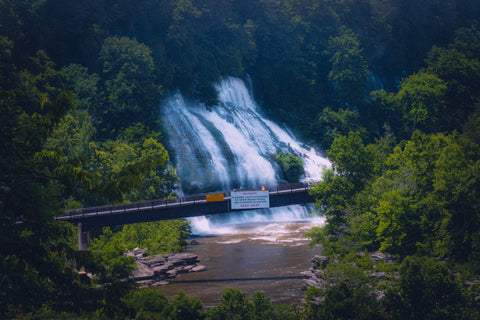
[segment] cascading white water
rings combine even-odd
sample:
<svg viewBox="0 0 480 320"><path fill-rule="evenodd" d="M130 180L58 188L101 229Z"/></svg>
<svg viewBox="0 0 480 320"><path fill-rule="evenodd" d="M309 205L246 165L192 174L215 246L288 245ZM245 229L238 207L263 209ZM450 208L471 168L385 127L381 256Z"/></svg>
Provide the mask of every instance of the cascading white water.
<svg viewBox="0 0 480 320"><path fill-rule="evenodd" d="M284 235L279 229L283 228L278 226L294 222L303 223L307 229L314 225L324 224L325 218L320 216L313 217L310 215L312 211L312 205L306 205L304 206L296 205L284 207L258 210L245 211L240 214L223 214L212 216L195 217L190 219L192 220L195 234L208 235L231 234L250 234L263 236L268 235L271 241L276 241Z"/></svg>
<svg viewBox="0 0 480 320"><path fill-rule="evenodd" d="M244 82L237 78L227 78L218 85L220 104L209 110L199 103L186 101L179 92L168 99L162 108L163 117L169 136L170 144L175 153L176 168L181 180L182 188L186 193L227 190L238 187L257 187L261 185L274 185L280 183L278 168L273 157L280 152L296 154L304 159L306 175L303 180L320 181L323 168L330 166L329 160L319 155L312 147L303 147L289 132L266 118L252 98Z"/></svg>
<svg viewBox="0 0 480 320"><path fill-rule="evenodd" d="M198 102L185 100L180 93L174 94L162 107L162 114L169 138L169 143L174 152L177 173L180 177L182 190L186 193L206 192L230 190L234 188L246 188L283 183L279 174L279 168L273 157L279 153L296 154L304 160L305 175L302 181L319 181L323 170L330 166L329 160L323 157L313 148L304 145L297 141L290 132L266 118L254 100L243 80L229 76L217 86L220 103L209 110ZM298 220L307 218L310 211L301 206L293 206L282 210L278 209L267 213L255 211L234 216L236 224L261 218L275 221L282 219ZM203 217L190 219L196 233L207 233L214 229L221 230L220 226L227 224L225 220ZM207 219L210 226L210 231L204 228Z"/></svg>

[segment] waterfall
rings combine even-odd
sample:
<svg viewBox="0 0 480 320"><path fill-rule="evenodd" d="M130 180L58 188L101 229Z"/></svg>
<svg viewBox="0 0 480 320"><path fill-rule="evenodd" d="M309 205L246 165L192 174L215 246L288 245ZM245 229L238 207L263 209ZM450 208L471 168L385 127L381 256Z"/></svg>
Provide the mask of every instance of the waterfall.
<svg viewBox="0 0 480 320"><path fill-rule="evenodd" d="M174 94L162 105L162 115L165 127L168 133L170 149L172 148L177 172L181 180L181 189L186 193L206 192L228 190L235 188L257 187L261 185L275 185L283 182L280 177L278 165L274 162L274 156L280 152L295 154L303 158L305 165L305 174L302 181L320 181L323 169L330 166L329 161L318 153L314 148L303 145L285 128L267 119L255 102L244 81L230 76L217 85L220 103L209 110L196 101L188 101L179 93Z"/></svg>
<svg viewBox="0 0 480 320"><path fill-rule="evenodd" d="M238 234L244 232L252 234L251 226L253 225L257 228L256 232L262 233L266 230L271 228L271 223L279 224L310 221L318 225L323 225L326 219L322 216L312 217L313 207L312 203L305 205L295 205L283 207L245 211L238 214L231 214L231 213L208 216L190 218L193 228L194 233L198 235Z"/></svg>
<svg viewBox="0 0 480 320"><path fill-rule="evenodd" d="M305 174L302 178L303 181L320 181L324 169L330 167L329 161L314 149L299 142L287 128L281 126L266 118L259 107L255 102L244 81L230 76L217 85L220 103L209 110L203 105L195 101L188 101L179 93L174 94L162 105L162 116L168 135L169 146L172 151L176 169L181 181L181 191L187 194L229 190L236 188L246 188L279 184L285 182L280 179L279 168L273 157L279 153L294 154L303 158ZM294 205L289 207L247 211L239 213L190 218L194 234L231 234L237 225L248 223L259 223L297 221L311 218L312 206Z"/></svg>

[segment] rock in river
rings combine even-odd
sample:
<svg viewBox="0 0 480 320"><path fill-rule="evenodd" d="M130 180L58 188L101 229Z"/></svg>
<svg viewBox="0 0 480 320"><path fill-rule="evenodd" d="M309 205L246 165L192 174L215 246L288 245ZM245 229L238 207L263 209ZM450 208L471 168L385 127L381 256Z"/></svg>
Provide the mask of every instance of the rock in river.
<svg viewBox="0 0 480 320"><path fill-rule="evenodd" d="M199 264L198 255L185 253L159 255L149 258L147 256L141 249L136 248L134 253L129 252L125 255L134 257L136 261L137 266L132 274L132 278L136 280L140 285L142 287L150 287L168 284L167 279L176 277L180 273L205 271L206 267Z"/></svg>

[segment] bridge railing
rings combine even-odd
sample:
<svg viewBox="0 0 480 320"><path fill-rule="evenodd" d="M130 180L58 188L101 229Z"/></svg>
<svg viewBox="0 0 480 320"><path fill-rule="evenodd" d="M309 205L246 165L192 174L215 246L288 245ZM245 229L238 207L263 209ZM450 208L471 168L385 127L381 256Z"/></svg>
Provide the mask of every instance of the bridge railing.
<svg viewBox="0 0 480 320"><path fill-rule="evenodd" d="M68 210L64 210L65 216L61 217L57 217L57 220L69 220L69 218L82 216L84 217L88 216L112 214L120 213L141 211L157 209L164 206L194 205L206 202L206 197L207 193L203 194L200 194L169 198L142 201L110 205L106 205ZM284 193L298 191L303 189L305 190L310 187L310 183L299 182L270 186L263 186L255 188L241 188L236 191L244 191L259 190L263 187L272 194L277 193ZM231 195L231 191L225 191L223 192L215 192L215 194L223 194L227 201Z"/></svg>

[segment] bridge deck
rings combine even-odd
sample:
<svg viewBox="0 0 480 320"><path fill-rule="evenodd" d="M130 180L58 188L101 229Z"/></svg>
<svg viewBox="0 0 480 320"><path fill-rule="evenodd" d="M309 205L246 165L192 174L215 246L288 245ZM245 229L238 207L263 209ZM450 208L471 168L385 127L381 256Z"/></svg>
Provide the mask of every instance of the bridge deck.
<svg viewBox="0 0 480 320"><path fill-rule="evenodd" d="M206 194L170 199L156 200L117 205L94 207L65 211L66 215L56 218L57 220L66 221L76 224L82 223L82 230L89 230L109 226L121 225L135 223L174 219L215 214L227 213L233 211L230 207L230 192L224 192L224 201L206 202ZM270 207L276 207L314 202L308 191L308 185L303 183L298 183L271 187L267 187L270 195Z"/></svg>

